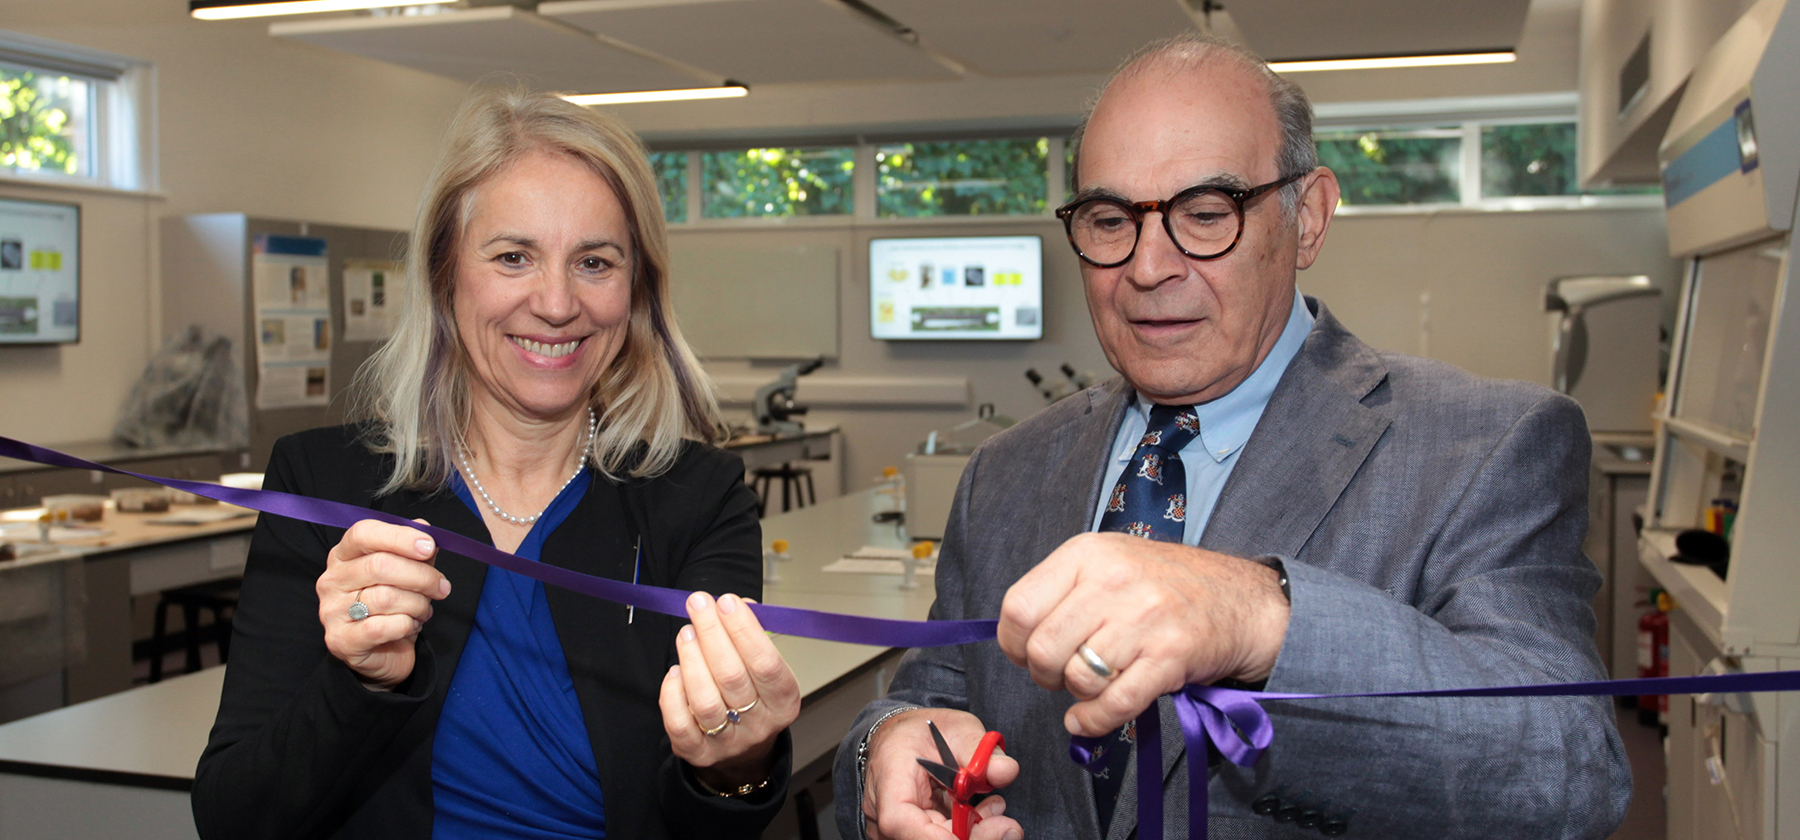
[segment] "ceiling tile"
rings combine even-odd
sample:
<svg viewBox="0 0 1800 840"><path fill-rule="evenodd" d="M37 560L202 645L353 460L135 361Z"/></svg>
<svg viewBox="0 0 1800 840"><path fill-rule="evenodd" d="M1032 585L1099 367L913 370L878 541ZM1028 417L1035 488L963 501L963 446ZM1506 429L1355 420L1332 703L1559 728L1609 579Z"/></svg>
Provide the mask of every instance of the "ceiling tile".
<svg viewBox="0 0 1800 840"><path fill-rule="evenodd" d="M1268 60L1444 53L1514 48L1519 42L1530 0L1231 0L1225 7L1248 45Z"/></svg>
<svg viewBox="0 0 1800 840"><path fill-rule="evenodd" d="M361 17L271 24L271 35L405 66L468 82L493 81L495 73L512 72L543 89L587 93L683 88L719 84L723 78L691 70L601 42L585 32L514 7L502 6L419 16Z"/></svg>
<svg viewBox="0 0 1800 840"><path fill-rule="evenodd" d="M914 46L904 42L834 0L556 0L539 4L537 13L684 63L702 66L748 84L770 83L955 78L957 74Z"/></svg>
<svg viewBox="0 0 1800 840"><path fill-rule="evenodd" d="M924 43L950 55L983 75L1004 76L1109 72L1134 50L1153 40L1194 30L1196 25L1184 0L865 0L872 6L919 33Z"/></svg>

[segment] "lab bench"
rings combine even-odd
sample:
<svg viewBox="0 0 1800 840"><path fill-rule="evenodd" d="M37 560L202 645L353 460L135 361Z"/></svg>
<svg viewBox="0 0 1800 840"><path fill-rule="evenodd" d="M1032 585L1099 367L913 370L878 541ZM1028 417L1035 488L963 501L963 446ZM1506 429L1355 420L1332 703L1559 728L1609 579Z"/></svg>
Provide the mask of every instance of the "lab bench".
<svg viewBox="0 0 1800 840"><path fill-rule="evenodd" d="M80 836L129 836L153 840L191 840L196 836L187 802L198 758L208 738L226 666L221 666L0 725L0 836L15 840ZM778 563L779 582L765 584L766 603L888 618L924 620L935 595L928 580L913 590L901 590L901 575L827 573L823 567L864 546L899 548L907 543L894 525L873 523L873 514L894 508L893 496L872 490L851 494L763 520L764 540L786 539L789 559ZM800 714L792 728L795 772L825 766L860 709L884 694L903 650L776 635L775 643L795 673L803 699ZM130 580L148 584L170 566L141 556L130 563ZM211 554L190 554L191 570L211 570ZM819 778L795 776L793 790L824 784Z"/></svg>

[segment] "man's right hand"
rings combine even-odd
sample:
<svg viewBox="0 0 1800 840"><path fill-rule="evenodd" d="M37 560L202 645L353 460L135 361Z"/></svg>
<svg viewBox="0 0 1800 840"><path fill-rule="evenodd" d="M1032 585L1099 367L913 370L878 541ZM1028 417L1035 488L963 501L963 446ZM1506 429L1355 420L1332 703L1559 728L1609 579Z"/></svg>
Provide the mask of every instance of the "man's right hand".
<svg viewBox="0 0 1800 840"><path fill-rule="evenodd" d="M987 730L978 718L970 713L952 709L928 708L899 713L882 722L869 744L861 807L866 818L866 830L870 840L955 840L951 827L949 796L935 785L916 759L941 760L926 722L935 722L959 760L966 764ZM1000 795L990 795L975 808L983 820L972 827L971 840L1023 840L1023 829L1012 819L1002 816L1006 806ZM1018 763L996 748L988 767L988 781L997 790L1017 779Z"/></svg>

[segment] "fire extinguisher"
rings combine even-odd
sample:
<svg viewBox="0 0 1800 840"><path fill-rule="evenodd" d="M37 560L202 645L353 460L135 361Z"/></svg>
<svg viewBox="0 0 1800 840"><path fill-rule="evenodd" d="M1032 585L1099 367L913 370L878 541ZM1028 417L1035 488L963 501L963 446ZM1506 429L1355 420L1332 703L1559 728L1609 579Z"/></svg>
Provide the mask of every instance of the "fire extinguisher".
<svg viewBox="0 0 1800 840"><path fill-rule="evenodd" d="M1668 644L1669 622L1668 611L1674 607L1673 600L1665 590L1651 589L1648 600L1654 609L1641 617L1638 626L1638 674L1640 678L1666 677L1669 673ZM1667 695L1641 695L1638 699L1638 715L1640 723L1647 726L1659 726L1659 716L1667 711Z"/></svg>

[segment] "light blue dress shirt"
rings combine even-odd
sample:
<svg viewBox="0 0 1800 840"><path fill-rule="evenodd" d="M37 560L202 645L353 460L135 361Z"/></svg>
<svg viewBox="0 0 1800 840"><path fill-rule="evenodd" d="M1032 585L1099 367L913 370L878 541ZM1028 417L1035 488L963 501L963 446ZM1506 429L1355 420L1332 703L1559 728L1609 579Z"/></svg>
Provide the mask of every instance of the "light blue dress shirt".
<svg viewBox="0 0 1800 840"><path fill-rule="evenodd" d="M1182 541L1188 545L1196 545L1241 452L1254 430L1283 373L1301 347L1315 320L1296 288L1290 315L1276 344L1255 371L1232 391L1214 400L1194 407L1200 421L1201 432L1180 453L1187 481L1187 510ZM1140 392L1126 410L1126 415L1112 445L1113 457L1108 460L1102 489L1116 486L1147 428L1151 402ZM1103 489L1089 529L1097 530L1110 494Z"/></svg>

